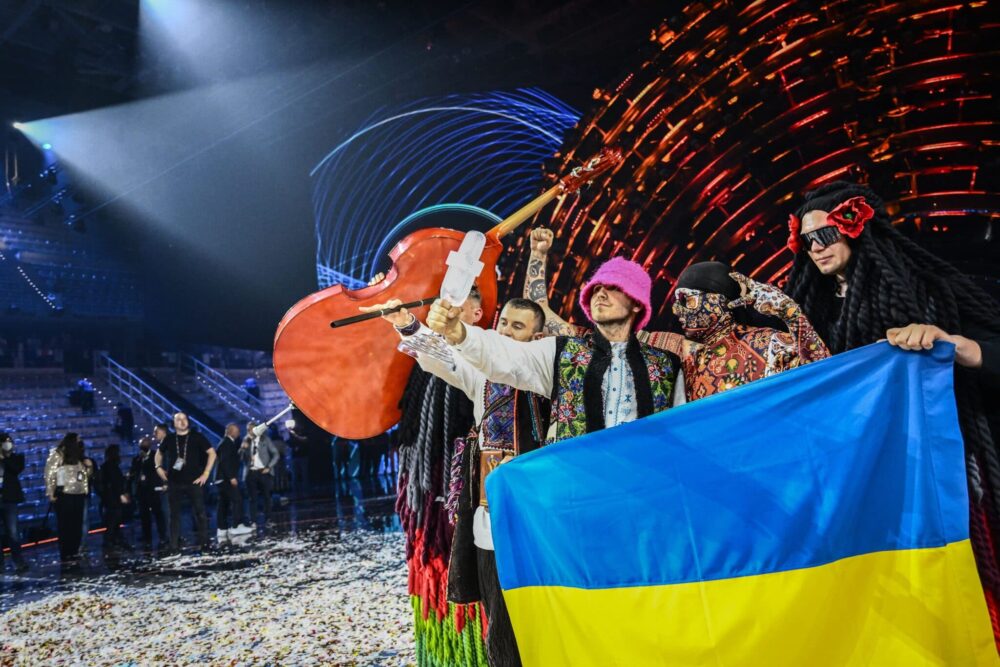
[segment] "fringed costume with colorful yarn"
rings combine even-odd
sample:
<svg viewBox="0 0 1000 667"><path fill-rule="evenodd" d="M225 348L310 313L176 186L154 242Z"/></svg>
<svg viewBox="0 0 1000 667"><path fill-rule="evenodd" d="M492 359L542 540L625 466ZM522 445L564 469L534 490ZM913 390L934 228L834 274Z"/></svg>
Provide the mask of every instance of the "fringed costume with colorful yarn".
<svg viewBox="0 0 1000 667"><path fill-rule="evenodd" d="M454 442L469 431L473 423L472 404L464 394L415 366L400 404L403 413L398 434L400 466L396 509L407 539L408 586L414 617L418 667L486 667L485 620L479 604L455 605L447 601L447 573L453 529L448 520L445 504L453 468Z"/></svg>

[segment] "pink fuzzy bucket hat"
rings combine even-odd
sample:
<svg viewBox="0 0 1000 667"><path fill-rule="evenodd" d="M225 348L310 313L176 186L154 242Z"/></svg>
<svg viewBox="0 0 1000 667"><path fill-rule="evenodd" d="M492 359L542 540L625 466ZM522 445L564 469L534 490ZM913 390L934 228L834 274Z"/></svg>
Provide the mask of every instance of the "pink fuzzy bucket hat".
<svg viewBox="0 0 1000 667"><path fill-rule="evenodd" d="M617 256L603 263L584 287L579 298L579 303L589 319L593 322L590 306L591 295L596 286L600 285L616 287L641 306L642 310L637 319L636 331L643 329L649 323L651 310L651 279L642 266L635 262Z"/></svg>

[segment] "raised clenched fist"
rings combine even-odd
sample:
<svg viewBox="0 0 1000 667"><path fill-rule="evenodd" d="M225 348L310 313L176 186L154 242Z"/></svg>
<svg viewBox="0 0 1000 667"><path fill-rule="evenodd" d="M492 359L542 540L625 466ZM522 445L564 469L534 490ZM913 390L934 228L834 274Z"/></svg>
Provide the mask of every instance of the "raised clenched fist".
<svg viewBox="0 0 1000 667"><path fill-rule="evenodd" d="M531 230L530 235L530 249L533 254L544 255L548 253L551 248L554 237L554 233L549 228L536 228Z"/></svg>
<svg viewBox="0 0 1000 667"><path fill-rule="evenodd" d="M443 336L449 344L455 345L460 343L464 340L466 335L464 325L460 319L462 308L452 306L448 302L438 298L431 306L427 318L427 326L437 333Z"/></svg>

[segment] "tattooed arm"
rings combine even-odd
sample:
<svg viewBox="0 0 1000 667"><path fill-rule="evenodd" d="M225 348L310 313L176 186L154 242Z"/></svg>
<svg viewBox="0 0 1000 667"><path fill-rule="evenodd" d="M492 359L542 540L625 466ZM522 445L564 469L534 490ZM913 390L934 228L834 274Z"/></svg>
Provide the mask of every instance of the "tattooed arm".
<svg viewBox="0 0 1000 667"><path fill-rule="evenodd" d="M536 228L531 231L530 240L531 251L523 291L523 297L539 304L545 313L546 319L543 331L551 335L577 336L586 330L582 327L577 327L567 322L557 315L550 307L547 296L548 291L546 268L547 255L553 240L553 232L545 228Z"/></svg>

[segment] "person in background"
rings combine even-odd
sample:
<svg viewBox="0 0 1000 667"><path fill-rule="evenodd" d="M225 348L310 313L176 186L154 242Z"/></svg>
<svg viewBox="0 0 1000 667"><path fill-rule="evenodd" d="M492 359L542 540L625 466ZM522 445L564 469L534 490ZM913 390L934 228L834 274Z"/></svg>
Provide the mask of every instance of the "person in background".
<svg viewBox="0 0 1000 667"><path fill-rule="evenodd" d="M57 531L61 561L66 568L76 568L79 562L83 523L84 501L90 490L90 482L93 475L93 466L86 464L84 454L84 445L78 434L70 432L66 434L57 448L58 456L50 455L44 474L46 482L46 496L56 509L57 521Z"/></svg>
<svg viewBox="0 0 1000 667"><path fill-rule="evenodd" d="M95 390L93 384L85 378L78 381L77 386L79 391L81 412L83 414L92 414L96 412L95 403Z"/></svg>
<svg viewBox="0 0 1000 667"><path fill-rule="evenodd" d="M257 503L258 498L262 498L263 506L264 526L269 522L272 502L271 497L274 481L274 468L278 462L278 451L265 431L259 435L255 432L256 422L250 421L247 425L247 434L244 439L241 448L241 457L246 468L246 480L249 498L249 518L252 527L256 527Z"/></svg>
<svg viewBox="0 0 1000 667"><path fill-rule="evenodd" d="M8 433L0 432L0 482L3 486L0 490L0 517L3 521L3 530L0 534L6 541L10 549L15 568L18 573L26 571L28 566L22 555L18 525L18 507L25 499L19 477L25 466L24 454L16 452L13 439ZM0 540L0 573L3 573L3 544Z"/></svg>
<svg viewBox="0 0 1000 667"><path fill-rule="evenodd" d="M334 436L332 445L333 457L333 468L335 480L344 481L350 478L350 464L353 450L351 441L345 438ZM326 448L330 448L329 442L325 443Z"/></svg>
<svg viewBox="0 0 1000 667"><path fill-rule="evenodd" d="M209 549L208 524L205 510L204 489L216 460L216 452L204 435L192 429L186 413L178 412L173 417L175 433L167 435L155 455L157 474L167 483L170 512L170 549L175 552L179 549L180 542L181 504L185 495L191 505L197 533L198 545L203 549Z"/></svg>
<svg viewBox="0 0 1000 667"><path fill-rule="evenodd" d="M375 467L377 459L379 446L379 435L373 437L360 439L356 441L359 449L359 460L358 479L369 479L375 476Z"/></svg>
<svg viewBox="0 0 1000 667"><path fill-rule="evenodd" d="M127 405L119 402L116 406L116 423L113 431L120 436L122 442L130 444L134 441L134 430L135 426L134 415L131 408Z"/></svg>
<svg viewBox="0 0 1000 667"><path fill-rule="evenodd" d="M81 554L85 549L86 543L90 528L90 517L91 495L99 489L100 471L96 463L93 458L89 457L86 453L86 444L81 437L80 443L83 450L83 463L92 471L87 493L84 499L84 505L81 538Z"/></svg>
<svg viewBox="0 0 1000 667"><path fill-rule="evenodd" d="M397 469L396 462L395 431L394 427L386 432L386 445L382 454L382 460L379 464L379 468L384 470L384 473L392 477L396 475Z"/></svg>
<svg viewBox="0 0 1000 667"><path fill-rule="evenodd" d="M130 548L122 533L121 528L125 506L131 502L127 480L121 469L120 445L111 444L105 449L105 459L100 469L99 479L100 483L99 493L104 510L104 520L106 528L104 539L104 545L105 551L113 551L119 548Z"/></svg>
<svg viewBox="0 0 1000 667"><path fill-rule="evenodd" d="M296 487L296 492L300 494L306 489L308 484L309 457L309 438L299 431L296 420L289 420L286 424L288 435L288 442L292 451L292 466L293 480Z"/></svg>
<svg viewBox="0 0 1000 667"><path fill-rule="evenodd" d="M130 479L141 525L141 538L143 545L148 548L152 546L152 524L155 519L158 538L161 545L167 543L166 525L161 494L163 489L160 478L156 473L152 438L144 437L139 440L139 452L132 460Z"/></svg>
<svg viewBox="0 0 1000 667"><path fill-rule="evenodd" d="M287 504L288 500L286 495L290 488L290 482L289 467L286 459L288 446L285 440L281 438L275 426L271 426L270 435L272 441L278 453L278 458L274 470L274 491L281 505Z"/></svg>
<svg viewBox="0 0 1000 667"><path fill-rule="evenodd" d="M225 436L217 446L217 454L218 466L216 475L219 488L219 496L217 512L217 540L220 545L229 542L231 537L239 537L250 533L252 529L246 525L243 516L243 502L239 487L240 461L239 443L240 431L238 424L231 423L226 426Z"/></svg>
<svg viewBox="0 0 1000 667"><path fill-rule="evenodd" d="M169 528L172 522L171 518L169 501L168 484L163 482L158 470L155 470L156 465L154 453L154 467L157 477L161 482L160 487L160 496L161 508L165 518L167 527L165 534L169 544ZM162 449L167 437L171 434L171 424L165 423L159 423L154 428L153 433L155 452L159 452Z"/></svg>
<svg viewBox="0 0 1000 667"><path fill-rule="evenodd" d="M384 432L365 440L364 446L369 449L367 457L362 459L363 461L361 475L366 477L377 478L381 473L382 465L383 461L387 458L390 447L390 437L388 432Z"/></svg>
<svg viewBox="0 0 1000 667"><path fill-rule="evenodd" d="M153 430L153 436L156 442L157 448L162 447L164 441L170 432L169 426L163 422L155 426Z"/></svg>
<svg viewBox="0 0 1000 667"><path fill-rule="evenodd" d="M244 381L243 386L248 395L258 399L259 401L261 394L260 389L254 377L250 376Z"/></svg>

